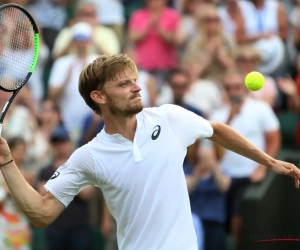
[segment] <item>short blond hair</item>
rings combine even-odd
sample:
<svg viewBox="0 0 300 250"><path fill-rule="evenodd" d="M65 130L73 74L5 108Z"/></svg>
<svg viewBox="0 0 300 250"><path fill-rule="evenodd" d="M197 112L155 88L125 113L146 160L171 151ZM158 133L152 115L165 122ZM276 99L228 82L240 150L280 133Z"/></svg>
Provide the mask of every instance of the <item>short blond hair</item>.
<svg viewBox="0 0 300 250"><path fill-rule="evenodd" d="M119 54L110 56L106 55L101 55L91 63L86 66L82 71L79 78L79 91L88 106L97 114L101 115L101 110L99 104L92 99L90 95L92 91L97 90L101 90L106 82L114 80L117 78L117 74L128 69L132 71L137 77L138 71L136 65L132 59L125 54Z"/></svg>

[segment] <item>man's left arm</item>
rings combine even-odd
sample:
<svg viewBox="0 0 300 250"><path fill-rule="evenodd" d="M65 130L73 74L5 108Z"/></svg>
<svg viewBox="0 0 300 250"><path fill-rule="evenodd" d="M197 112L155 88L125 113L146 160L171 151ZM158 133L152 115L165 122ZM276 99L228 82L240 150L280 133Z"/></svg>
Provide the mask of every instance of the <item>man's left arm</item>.
<svg viewBox="0 0 300 250"><path fill-rule="evenodd" d="M252 160L269 168L275 172L279 174L289 175L294 178L296 187L299 188L300 176L300 170L293 164L277 160L263 151L259 149L255 146L247 139L243 136L227 125L222 123L214 122L211 121L210 123L213 129L213 135L210 137L208 139L225 148L243 156Z"/></svg>
<svg viewBox="0 0 300 250"><path fill-rule="evenodd" d="M281 140L281 136L280 131L279 129L271 131L266 131L265 134L265 144L266 146L264 151L270 156L272 157L276 157L280 149ZM259 165L255 171L254 171L250 177L250 180L253 182L257 182L263 180L266 174L267 168L266 170L266 166L262 165Z"/></svg>

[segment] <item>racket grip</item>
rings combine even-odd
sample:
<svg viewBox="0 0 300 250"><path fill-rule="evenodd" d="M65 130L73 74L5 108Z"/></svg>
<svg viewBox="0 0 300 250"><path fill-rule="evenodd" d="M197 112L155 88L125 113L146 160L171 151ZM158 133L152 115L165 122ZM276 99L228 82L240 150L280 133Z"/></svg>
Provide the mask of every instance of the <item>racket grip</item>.
<svg viewBox="0 0 300 250"><path fill-rule="evenodd" d="M2 124L0 124L0 135L1 137L2 128Z"/></svg>

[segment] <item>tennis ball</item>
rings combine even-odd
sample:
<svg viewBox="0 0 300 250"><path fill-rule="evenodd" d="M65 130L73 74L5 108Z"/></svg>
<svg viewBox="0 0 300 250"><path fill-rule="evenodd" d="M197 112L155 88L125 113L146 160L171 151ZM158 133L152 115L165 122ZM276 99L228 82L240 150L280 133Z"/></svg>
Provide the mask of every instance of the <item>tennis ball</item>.
<svg viewBox="0 0 300 250"><path fill-rule="evenodd" d="M261 89L264 85L265 84L265 80L264 76L260 73L255 71L248 73L245 79L245 84L248 89L252 91L257 91Z"/></svg>

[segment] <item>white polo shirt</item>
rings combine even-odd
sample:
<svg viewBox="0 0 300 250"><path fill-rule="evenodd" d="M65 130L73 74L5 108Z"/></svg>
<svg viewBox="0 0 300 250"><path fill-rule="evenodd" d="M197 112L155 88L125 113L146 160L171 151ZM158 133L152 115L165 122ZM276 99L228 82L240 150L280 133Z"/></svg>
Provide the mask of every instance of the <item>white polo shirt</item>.
<svg viewBox="0 0 300 250"><path fill-rule="evenodd" d="M117 222L117 233L119 250L197 250L197 240L193 224L187 187L182 165L188 148L198 138L212 136L213 130L209 122L189 111L178 106L168 104L157 108L146 108L137 115L137 127L133 143L119 134L109 135L103 129L91 142L76 150L67 162L59 168L52 178L46 183L45 188L66 206L70 203L75 195L86 186L93 185L101 188L110 211Z"/></svg>
<svg viewBox="0 0 300 250"><path fill-rule="evenodd" d="M240 113L234 117L229 126L238 132L243 135L257 147L262 150L265 150L266 144L265 133L277 130L279 129L279 122L275 114L269 105L262 101L250 98L248 98L242 107ZM223 172L230 177L239 178L249 177L258 166L257 163L232 151L226 150L226 151L220 163ZM211 120L218 122L225 123L229 117L230 111L230 107L226 106L214 112L211 116Z"/></svg>

